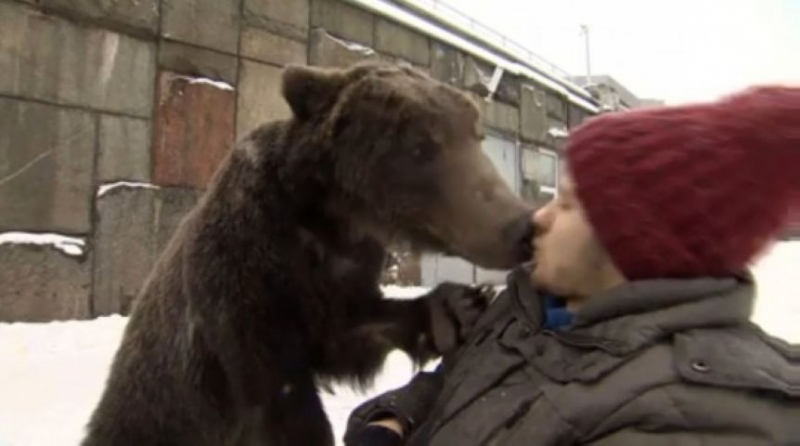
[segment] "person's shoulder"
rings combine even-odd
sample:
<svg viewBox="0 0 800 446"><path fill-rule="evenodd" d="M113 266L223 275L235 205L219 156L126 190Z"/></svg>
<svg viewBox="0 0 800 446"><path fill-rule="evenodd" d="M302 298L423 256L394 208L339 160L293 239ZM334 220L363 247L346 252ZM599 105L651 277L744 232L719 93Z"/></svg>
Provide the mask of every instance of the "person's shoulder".
<svg viewBox="0 0 800 446"><path fill-rule="evenodd" d="M732 388L771 391L793 399L800 399L800 347L769 335L756 325L749 323L737 326L695 329L676 334L674 340L674 357L676 369L684 380L697 384Z"/></svg>

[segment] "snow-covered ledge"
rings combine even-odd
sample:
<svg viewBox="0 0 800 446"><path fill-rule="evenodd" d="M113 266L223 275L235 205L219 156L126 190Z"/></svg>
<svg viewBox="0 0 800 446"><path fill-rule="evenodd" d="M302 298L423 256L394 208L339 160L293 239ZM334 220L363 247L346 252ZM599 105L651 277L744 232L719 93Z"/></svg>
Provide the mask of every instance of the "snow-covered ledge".
<svg viewBox="0 0 800 446"><path fill-rule="evenodd" d="M567 129L562 127L553 127L549 129L548 133L551 137L558 138L566 138L570 135Z"/></svg>
<svg viewBox="0 0 800 446"><path fill-rule="evenodd" d="M202 77L182 76L178 76L174 78L176 79L187 80L191 84L203 84L211 86L215 88L223 90L234 91L234 87L230 84L225 82Z"/></svg>
<svg viewBox="0 0 800 446"><path fill-rule="evenodd" d="M121 188L135 188L156 189L160 189L159 186L148 183L140 182L130 182L120 181L122 182L108 183L104 184L99 187L97 194L98 198L103 196L109 192L116 189Z"/></svg>
<svg viewBox="0 0 800 446"><path fill-rule="evenodd" d="M50 246L70 256L81 256L84 254L85 240L80 238L51 233L5 232L7 233L0 233L0 245L29 245Z"/></svg>

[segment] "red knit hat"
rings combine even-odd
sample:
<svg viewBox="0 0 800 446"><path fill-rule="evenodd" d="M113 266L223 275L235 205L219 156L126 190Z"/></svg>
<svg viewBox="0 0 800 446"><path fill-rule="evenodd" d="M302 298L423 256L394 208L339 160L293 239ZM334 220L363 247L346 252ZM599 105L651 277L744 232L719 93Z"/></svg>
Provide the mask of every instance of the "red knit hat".
<svg viewBox="0 0 800 446"><path fill-rule="evenodd" d="M800 201L800 88L763 87L749 90L713 103L648 109L602 115L587 122L571 134L567 151L568 166L580 200L599 239L623 274L630 279L720 276L742 271L787 226Z"/></svg>

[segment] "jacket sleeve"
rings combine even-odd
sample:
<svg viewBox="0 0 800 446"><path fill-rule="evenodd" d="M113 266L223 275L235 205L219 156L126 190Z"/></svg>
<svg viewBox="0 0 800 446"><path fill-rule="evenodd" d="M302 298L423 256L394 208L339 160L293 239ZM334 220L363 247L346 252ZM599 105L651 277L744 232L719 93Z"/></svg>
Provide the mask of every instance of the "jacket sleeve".
<svg viewBox="0 0 800 446"><path fill-rule="evenodd" d="M397 433L381 426L367 426L356 433L350 438L348 440L346 444L349 446L400 446L404 443L402 437Z"/></svg>
<svg viewBox="0 0 800 446"><path fill-rule="evenodd" d="M632 445L665 446L699 445L710 446L729 446L734 444L751 445L755 446L765 444L763 438L751 437L750 442L743 441L742 433L722 433L681 431L659 432L647 432L632 428L626 428L609 434L588 443L583 443L587 446L625 446Z"/></svg>

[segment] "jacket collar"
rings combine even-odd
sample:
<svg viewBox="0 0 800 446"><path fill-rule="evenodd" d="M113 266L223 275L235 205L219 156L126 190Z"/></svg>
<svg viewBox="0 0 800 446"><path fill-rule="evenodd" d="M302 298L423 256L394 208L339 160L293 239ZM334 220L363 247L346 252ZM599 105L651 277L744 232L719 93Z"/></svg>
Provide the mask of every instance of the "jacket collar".
<svg viewBox="0 0 800 446"><path fill-rule="evenodd" d="M564 329L552 334L566 344L599 347L616 356L625 355L651 344L674 333L696 328L745 324L751 316L754 298L755 285L752 277L748 272L739 275L725 278L675 279L664 279L630 282L619 286L603 294L588 300L574 316L573 323ZM518 309L533 327L538 330L543 325L542 298L529 282L530 267L526 266L515 271L509 279L509 286L515 288L511 294Z"/></svg>

